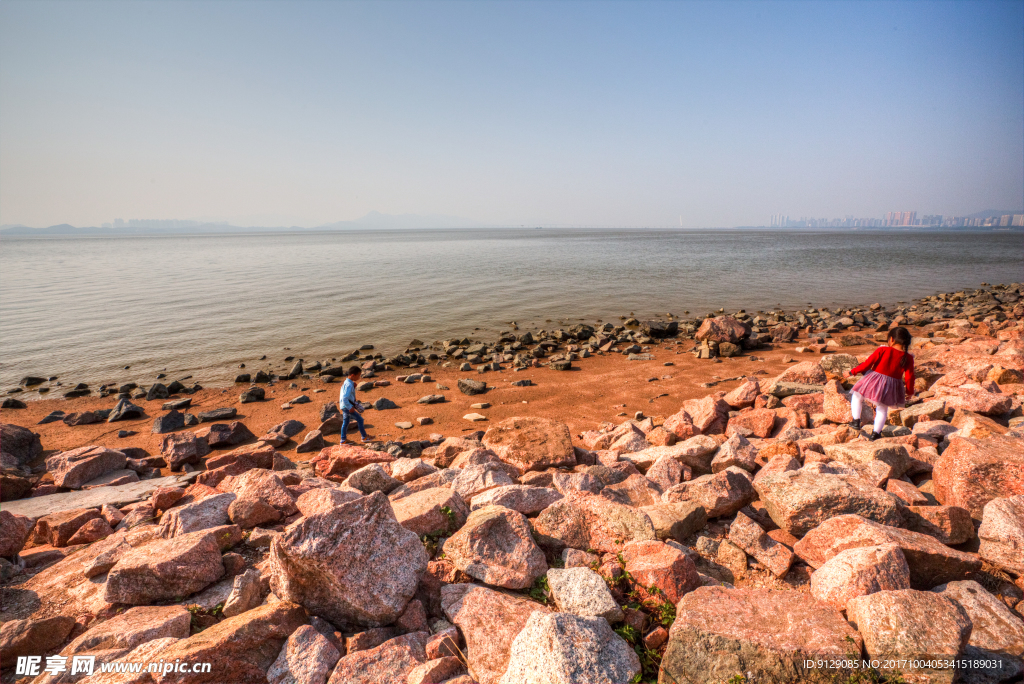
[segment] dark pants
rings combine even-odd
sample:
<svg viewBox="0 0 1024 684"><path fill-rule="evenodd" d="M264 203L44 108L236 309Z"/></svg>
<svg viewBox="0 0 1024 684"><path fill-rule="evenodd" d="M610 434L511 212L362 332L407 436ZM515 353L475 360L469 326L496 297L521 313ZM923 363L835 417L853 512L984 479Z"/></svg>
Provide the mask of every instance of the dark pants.
<svg viewBox="0 0 1024 684"><path fill-rule="evenodd" d="M342 410L343 419L341 429L341 436L342 440L346 440L350 419L355 421L361 436L364 439L368 438L365 430L363 418L357 411Z"/></svg>

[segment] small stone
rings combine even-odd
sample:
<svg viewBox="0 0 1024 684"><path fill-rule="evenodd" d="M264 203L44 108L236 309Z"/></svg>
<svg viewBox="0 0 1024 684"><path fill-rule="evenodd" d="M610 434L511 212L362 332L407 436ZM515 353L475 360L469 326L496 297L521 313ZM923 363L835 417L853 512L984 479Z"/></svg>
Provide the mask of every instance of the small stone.
<svg viewBox="0 0 1024 684"><path fill-rule="evenodd" d="M611 623L623 620L622 610L613 598L604 579L591 569L584 567L577 567L568 569L548 569L547 579L554 600L560 611L577 615L603 617Z"/></svg>

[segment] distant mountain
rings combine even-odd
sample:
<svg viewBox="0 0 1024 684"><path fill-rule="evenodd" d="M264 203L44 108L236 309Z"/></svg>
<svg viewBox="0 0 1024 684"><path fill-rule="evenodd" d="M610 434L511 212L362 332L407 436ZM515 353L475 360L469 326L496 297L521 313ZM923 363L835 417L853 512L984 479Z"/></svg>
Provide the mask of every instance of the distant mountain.
<svg viewBox="0 0 1024 684"><path fill-rule="evenodd" d="M982 219L997 216L1020 214L1024 214L1024 209L1010 210L996 210L988 209L968 215L967 218L978 219Z"/></svg>
<svg viewBox="0 0 1024 684"><path fill-rule="evenodd" d="M33 228L19 224L0 226L0 234L14 236L87 235L135 235L258 232L281 232L328 230L405 229L453 228L487 227L479 222L454 216L405 214L393 215L372 211L359 219L336 222L310 228L291 226L266 227L262 226L248 227L233 226L223 223L199 223L186 227L76 227L69 224L62 224L41 228Z"/></svg>

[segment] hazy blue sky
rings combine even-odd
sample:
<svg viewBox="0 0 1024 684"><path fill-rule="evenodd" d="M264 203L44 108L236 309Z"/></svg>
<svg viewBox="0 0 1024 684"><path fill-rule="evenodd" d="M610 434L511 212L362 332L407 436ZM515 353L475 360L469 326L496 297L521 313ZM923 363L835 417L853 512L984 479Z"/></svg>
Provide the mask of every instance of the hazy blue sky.
<svg viewBox="0 0 1024 684"><path fill-rule="evenodd" d="M454 215L497 224L678 225L697 227L766 224L770 214L879 217L888 211L953 214L1022 207L1024 192L1024 2L375 2L5 2L0 3L0 223L97 225L118 218L224 219L242 225L315 225L380 212Z"/></svg>

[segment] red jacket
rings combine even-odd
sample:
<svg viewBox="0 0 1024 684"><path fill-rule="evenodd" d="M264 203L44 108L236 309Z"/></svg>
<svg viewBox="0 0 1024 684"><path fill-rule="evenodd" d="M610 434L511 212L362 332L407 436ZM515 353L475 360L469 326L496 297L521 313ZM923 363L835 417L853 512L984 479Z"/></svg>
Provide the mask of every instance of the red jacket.
<svg viewBox="0 0 1024 684"><path fill-rule="evenodd" d="M869 369L892 378L898 378L902 375L905 381L907 396L912 396L914 392L915 375L914 370L914 357L889 346L883 346L878 348L861 364L851 370L849 374L854 375L860 374ZM901 363L906 363L902 367Z"/></svg>

